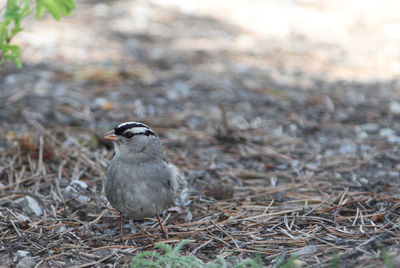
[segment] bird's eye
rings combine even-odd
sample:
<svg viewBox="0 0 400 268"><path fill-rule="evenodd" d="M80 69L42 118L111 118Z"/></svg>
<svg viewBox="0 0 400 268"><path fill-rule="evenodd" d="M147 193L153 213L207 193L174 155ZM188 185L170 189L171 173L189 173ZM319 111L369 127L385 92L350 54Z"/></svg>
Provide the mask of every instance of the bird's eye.
<svg viewBox="0 0 400 268"><path fill-rule="evenodd" d="M129 139L131 139L134 135L134 134L130 132L126 132L125 134L124 132L124 136Z"/></svg>

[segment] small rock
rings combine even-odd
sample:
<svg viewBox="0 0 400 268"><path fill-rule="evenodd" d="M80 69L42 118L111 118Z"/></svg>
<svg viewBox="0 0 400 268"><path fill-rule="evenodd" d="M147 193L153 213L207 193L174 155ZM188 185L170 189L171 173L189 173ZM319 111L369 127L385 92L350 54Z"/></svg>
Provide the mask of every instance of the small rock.
<svg viewBox="0 0 400 268"><path fill-rule="evenodd" d="M375 175L376 178L381 178L387 176L387 172L383 170L380 170L376 172Z"/></svg>
<svg viewBox="0 0 400 268"><path fill-rule="evenodd" d="M334 175L334 177L338 179L342 179L343 178L342 174L341 174L337 172L335 172Z"/></svg>
<svg viewBox="0 0 400 268"><path fill-rule="evenodd" d="M384 128L380 130L379 135L385 137L393 136L395 135L395 131L389 128Z"/></svg>
<svg viewBox="0 0 400 268"><path fill-rule="evenodd" d="M32 257L24 257L16 266L16 268L31 268L35 266L36 262L34 258Z"/></svg>
<svg viewBox="0 0 400 268"><path fill-rule="evenodd" d="M362 144L359 146L360 151L364 153L369 153L371 149L371 146L370 145Z"/></svg>
<svg viewBox="0 0 400 268"><path fill-rule="evenodd" d="M309 162L311 163L307 163L305 166L306 168L310 170L314 170L314 171L319 169L320 163L318 162Z"/></svg>
<svg viewBox="0 0 400 268"><path fill-rule="evenodd" d="M349 115L347 113L340 111L338 111L336 116L339 122L340 121L345 121L349 120Z"/></svg>
<svg viewBox="0 0 400 268"><path fill-rule="evenodd" d="M357 151L357 144L343 144L345 145L341 145L339 149L339 153L342 155L355 154Z"/></svg>
<svg viewBox="0 0 400 268"><path fill-rule="evenodd" d="M15 84L16 82L20 80L17 75L12 74L7 76L6 75L5 81L5 85L9 85L7 86Z"/></svg>
<svg viewBox="0 0 400 268"><path fill-rule="evenodd" d="M369 182L368 179L367 179L363 177L364 178L360 178L360 183L363 185L368 185Z"/></svg>
<svg viewBox="0 0 400 268"><path fill-rule="evenodd" d="M326 96L325 99L325 104L327 111L331 113L335 111L335 106L333 100L328 96Z"/></svg>
<svg viewBox="0 0 400 268"><path fill-rule="evenodd" d="M86 203L91 199L85 195L88 186L85 182L77 180L73 180L66 188L64 194L65 198L69 199L73 199L81 203Z"/></svg>
<svg viewBox="0 0 400 268"><path fill-rule="evenodd" d="M146 107L140 99L136 99L132 104L132 106L134 109L135 114L139 117L145 117L146 115Z"/></svg>
<svg viewBox="0 0 400 268"><path fill-rule="evenodd" d="M40 80L34 85L33 90L33 91L36 95L40 96L44 96L48 94L53 85L52 83L46 80Z"/></svg>
<svg viewBox="0 0 400 268"><path fill-rule="evenodd" d="M20 198L15 201L18 205L22 207L23 212L27 213L29 215L40 216L44 213L43 212L38 202L33 198L29 196L25 196Z"/></svg>
<svg viewBox="0 0 400 268"><path fill-rule="evenodd" d="M182 81L175 81L169 89L166 94L167 99L172 100L179 100L187 97L190 93L190 88L188 84Z"/></svg>
<svg viewBox="0 0 400 268"><path fill-rule="evenodd" d="M400 103L395 101L394 101L390 103L389 108L390 112L394 114L400 114Z"/></svg>
<svg viewBox="0 0 400 268"><path fill-rule="evenodd" d="M57 84L53 89L53 95L56 96L63 96L67 94L67 88L63 85L59 85Z"/></svg>
<svg viewBox="0 0 400 268"><path fill-rule="evenodd" d="M109 100L104 98L97 97L99 98L95 98L95 100L93 102L93 106L97 108L100 108L104 110L110 110L112 109L114 105L112 104L114 103Z"/></svg>
<svg viewBox="0 0 400 268"><path fill-rule="evenodd" d="M60 233L62 233L66 231L67 229L64 225L62 226L59 228L58 228L57 232Z"/></svg>
<svg viewBox="0 0 400 268"><path fill-rule="evenodd" d="M304 267L308 266L307 265L307 264L306 262L302 260L297 259L293 261L293 267L299 268Z"/></svg>
<svg viewBox="0 0 400 268"><path fill-rule="evenodd" d="M275 165L275 168L278 170L284 170L288 169L288 164L286 163L281 163L283 164L279 164Z"/></svg>
<svg viewBox="0 0 400 268"><path fill-rule="evenodd" d="M20 257L25 257L31 254L30 253L30 252L23 250L18 250L17 252L17 256Z"/></svg>
<svg viewBox="0 0 400 268"><path fill-rule="evenodd" d="M298 129L296 124L290 124L289 127L289 131L292 132L296 132L297 130Z"/></svg>
<svg viewBox="0 0 400 268"><path fill-rule="evenodd" d="M299 168L301 164L302 163L298 160L292 160L290 163L290 167L293 169Z"/></svg>
<svg viewBox="0 0 400 268"><path fill-rule="evenodd" d="M273 187L275 187L278 181L278 178L275 176L271 176L270 179L270 185Z"/></svg>
<svg viewBox="0 0 400 268"><path fill-rule="evenodd" d="M23 222L29 222L30 220L30 218L22 214L19 214L17 217L18 221Z"/></svg>
<svg viewBox="0 0 400 268"><path fill-rule="evenodd" d="M251 119L250 125L252 128L257 129L263 128L268 126L268 122L267 124L266 120L262 119L262 118L258 116L256 117L252 120ZM296 128L297 131L297 125L293 124L291 125L294 125L293 129L294 128ZM290 126L291 126L290 124L289 129L291 129Z"/></svg>
<svg viewBox="0 0 400 268"><path fill-rule="evenodd" d="M238 116L235 116L229 121L230 125L240 130L245 130L250 128L251 127L249 122L241 115L236 115Z"/></svg>
<svg viewBox="0 0 400 268"><path fill-rule="evenodd" d="M387 138L388 142L393 144L397 143L395 144L400 144L400 136L394 135L392 136L388 136Z"/></svg>
<svg viewBox="0 0 400 268"><path fill-rule="evenodd" d="M393 143L400 143L400 136L397 136L394 130L393 130L389 128L384 128L380 130L380 136L385 137L387 138L388 142Z"/></svg>
<svg viewBox="0 0 400 268"><path fill-rule="evenodd" d="M368 138L369 136L367 132L363 131L359 132L358 131L358 136L360 139L364 139L364 140Z"/></svg>
<svg viewBox="0 0 400 268"><path fill-rule="evenodd" d="M370 133L374 133L378 132L379 128L380 128L379 125L372 123L367 123L362 125L361 124L360 128L365 131Z"/></svg>
<svg viewBox="0 0 400 268"><path fill-rule="evenodd" d="M295 256L310 254L315 253L317 251L317 247L312 245L310 246L303 247L293 253L294 257Z"/></svg>

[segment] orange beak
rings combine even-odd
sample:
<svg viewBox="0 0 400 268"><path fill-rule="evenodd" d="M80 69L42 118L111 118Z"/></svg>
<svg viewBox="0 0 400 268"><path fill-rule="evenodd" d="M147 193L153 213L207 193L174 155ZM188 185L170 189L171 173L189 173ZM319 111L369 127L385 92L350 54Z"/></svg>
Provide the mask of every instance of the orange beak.
<svg viewBox="0 0 400 268"><path fill-rule="evenodd" d="M114 130L112 130L110 131L105 134L104 135L104 139L110 141L117 141L118 139L117 135L115 134Z"/></svg>

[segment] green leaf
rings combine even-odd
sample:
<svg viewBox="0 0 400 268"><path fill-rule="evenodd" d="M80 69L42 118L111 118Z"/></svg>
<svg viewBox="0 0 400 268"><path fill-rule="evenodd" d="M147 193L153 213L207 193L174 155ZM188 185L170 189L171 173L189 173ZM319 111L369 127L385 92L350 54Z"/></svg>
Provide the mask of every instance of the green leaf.
<svg viewBox="0 0 400 268"><path fill-rule="evenodd" d="M131 263L131 267L134 268L150 267L154 267L161 268L164 266L161 266L154 262L150 260L143 259L135 262L133 262Z"/></svg>
<svg viewBox="0 0 400 268"><path fill-rule="evenodd" d="M19 46L15 45L5 44L0 44L0 52L1 50L3 54L3 58L6 60L12 60L17 67L20 68L22 67L21 57L20 53L20 49Z"/></svg>
<svg viewBox="0 0 400 268"><path fill-rule="evenodd" d="M3 51L3 55L5 56L9 54L13 55L17 57L20 57L20 50L19 46L15 45L5 44L0 44L0 50Z"/></svg>
<svg viewBox="0 0 400 268"><path fill-rule="evenodd" d="M30 3L28 0L28 2L24 4L21 10L20 15L20 19L21 19L27 16L31 13L30 7Z"/></svg>
<svg viewBox="0 0 400 268"><path fill-rule="evenodd" d="M31 4L32 0L7 0L3 17L0 21L0 65L6 60L12 60L20 69L22 66L20 49L19 46L9 44L14 36L24 29L21 25L21 21L32 13ZM75 4L74 0L36 0L36 13L35 15L36 19L41 18L46 10L50 13L53 18L58 21L62 15L71 15L71 11L75 8Z"/></svg>
<svg viewBox="0 0 400 268"><path fill-rule="evenodd" d="M172 247L170 245L162 243L157 243L154 247L155 249L159 249L157 248L163 249L166 253L170 253L172 251Z"/></svg>
<svg viewBox="0 0 400 268"><path fill-rule="evenodd" d="M391 259L385 248L381 247L380 248L381 252L380 256L381 258L384 262L386 267L389 268L393 268L395 267L392 260Z"/></svg>
<svg viewBox="0 0 400 268"><path fill-rule="evenodd" d="M7 33L8 35L7 26L4 22L1 22L0 25L0 44L5 43L7 39Z"/></svg>
<svg viewBox="0 0 400 268"><path fill-rule="evenodd" d="M75 3L71 0L60 0L59 5L59 6L61 10L63 15L65 15L70 16L72 13L72 11L75 7Z"/></svg>
<svg viewBox="0 0 400 268"><path fill-rule="evenodd" d="M10 39L14 37L15 35L23 30L23 28L18 25L19 26L16 26L12 29L10 37Z"/></svg>
<svg viewBox="0 0 400 268"><path fill-rule="evenodd" d="M17 67L18 68L22 68L22 62L20 58L13 58L11 59Z"/></svg>
<svg viewBox="0 0 400 268"><path fill-rule="evenodd" d="M55 20L59 21L61 17L61 10L59 6L56 1L52 0L43 0L42 3L43 5L49 12Z"/></svg>
<svg viewBox="0 0 400 268"><path fill-rule="evenodd" d="M36 8L36 13L35 18L38 19L42 18L43 14L44 14L45 8L43 5L37 5Z"/></svg>
<svg viewBox="0 0 400 268"><path fill-rule="evenodd" d="M76 9L75 8L75 2L72 0L63 0L63 4L70 10Z"/></svg>
<svg viewBox="0 0 400 268"><path fill-rule="evenodd" d="M283 264L282 264L281 268L289 268L293 267L293 265L297 257L298 256L292 255L294 256L291 256L287 262Z"/></svg>
<svg viewBox="0 0 400 268"><path fill-rule="evenodd" d="M175 255L178 253L185 244L189 243L189 240L183 240L173 249L172 253Z"/></svg>
<svg viewBox="0 0 400 268"><path fill-rule="evenodd" d="M4 15L5 18L11 17L15 17L16 14L18 14L19 8L18 4L17 4L16 0L8 0L7 3L6 7L7 7L6 11Z"/></svg>
<svg viewBox="0 0 400 268"><path fill-rule="evenodd" d="M335 253L332 258L331 263L331 267L334 268L338 268L339 266L339 259L338 252L335 252Z"/></svg>
<svg viewBox="0 0 400 268"><path fill-rule="evenodd" d="M14 56L15 55L16 57L20 57L21 56L20 51L20 47L16 45L9 45L8 43L8 46Z"/></svg>

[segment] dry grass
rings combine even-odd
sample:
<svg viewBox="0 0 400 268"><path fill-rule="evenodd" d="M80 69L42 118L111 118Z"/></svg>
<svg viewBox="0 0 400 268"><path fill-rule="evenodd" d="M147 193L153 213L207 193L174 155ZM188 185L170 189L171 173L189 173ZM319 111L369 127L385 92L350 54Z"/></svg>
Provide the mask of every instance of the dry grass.
<svg viewBox="0 0 400 268"><path fill-rule="evenodd" d="M388 194L399 190L387 188L385 193L354 190L358 188L333 177L308 175L296 176L289 173L273 171L263 173L242 169L225 170L234 181L225 180L225 184L235 185L232 198L218 201L208 196L209 189L203 185L207 182L218 188L224 185L219 181L215 183L216 178L203 179L199 177L189 182L191 203L187 208L193 216L192 220L183 220L185 215L169 215L164 219L169 231L169 240L164 240L155 219L150 219L134 234L126 235L122 244L118 238L118 214L107 203L103 196L104 171L112 154L97 138L97 134L84 129L47 129L35 122L41 134L40 138L33 138L37 133L27 133L18 139L10 132L4 135L12 145L9 150L1 151L1 162L6 164L1 168L1 213L2 263L9 263L16 250L25 250L35 257L39 266L63 266L86 267L97 264L128 264L135 254L144 250L151 250L155 243L161 242L174 244L186 238L191 242L184 249L184 254L193 255L206 262L216 259L217 255L242 259L261 252L263 261L270 265L281 255L294 255L309 266L329 265L333 257L338 254L338 260L359 265L379 262L380 247L391 249L399 239L399 196ZM65 197L66 183L75 179L84 180L90 186L82 194L91 198L89 202L83 203ZM14 201L27 195L36 199L45 212L42 216L31 216L28 221L20 216L26 215ZM215 145L222 151L241 144L225 144ZM175 154L176 162L180 162L183 171L192 169L183 165L184 159ZM281 158L290 158L278 150L272 154ZM189 131L186 136L193 137L194 131ZM189 148L180 148L180 152L188 152ZM223 170L218 172L223 177ZM213 194L218 196L218 189ZM269 158L271 150L267 150Z"/></svg>

